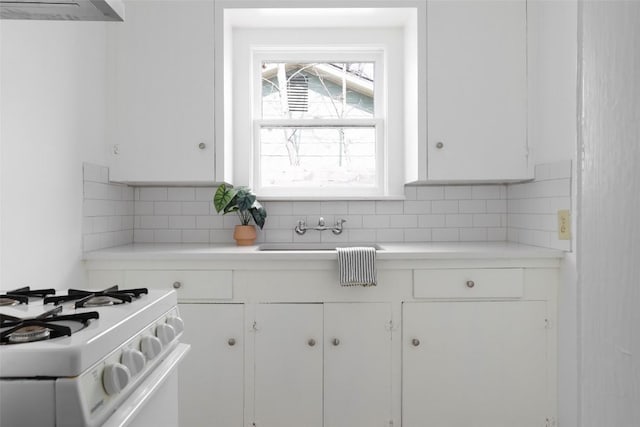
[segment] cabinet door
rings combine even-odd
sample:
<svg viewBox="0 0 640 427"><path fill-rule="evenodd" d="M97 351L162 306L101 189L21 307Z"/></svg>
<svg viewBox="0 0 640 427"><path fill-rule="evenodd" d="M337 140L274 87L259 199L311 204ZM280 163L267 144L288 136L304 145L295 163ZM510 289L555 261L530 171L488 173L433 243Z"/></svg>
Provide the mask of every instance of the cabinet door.
<svg viewBox="0 0 640 427"><path fill-rule="evenodd" d="M200 0L186 1L152 1L134 1L127 3L126 18L123 23L108 27L109 105L109 150L111 154L110 175L113 181L148 183L161 182L214 182L213 122L214 112L213 104L214 8L213 2Z"/></svg>
<svg viewBox="0 0 640 427"><path fill-rule="evenodd" d="M242 304L180 304L178 309L186 327L181 341L191 345L191 351L179 369L179 417L181 426L243 427L244 343L244 310Z"/></svg>
<svg viewBox="0 0 640 427"><path fill-rule="evenodd" d="M429 0L427 4L427 27L428 146L428 179L450 181L485 180L504 180L529 178L527 146L526 17L526 0L502 1L453 1Z"/></svg>
<svg viewBox="0 0 640 427"><path fill-rule="evenodd" d="M254 414L256 426L264 427L303 426L308 427L322 427L323 369L323 311L322 304L261 304L256 307L255 358Z"/></svg>
<svg viewBox="0 0 640 427"><path fill-rule="evenodd" d="M520 302L456 302L404 303L403 308L403 427L464 427L537 427L545 424L547 392L546 303L542 301Z"/></svg>
<svg viewBox="0 0 640 427"><path fill-rule="evenodd" d="M324 415L324 427L357 427L388 426L391 419L391 308L389 303L325 303L324 306L325 320Z"/></svg>

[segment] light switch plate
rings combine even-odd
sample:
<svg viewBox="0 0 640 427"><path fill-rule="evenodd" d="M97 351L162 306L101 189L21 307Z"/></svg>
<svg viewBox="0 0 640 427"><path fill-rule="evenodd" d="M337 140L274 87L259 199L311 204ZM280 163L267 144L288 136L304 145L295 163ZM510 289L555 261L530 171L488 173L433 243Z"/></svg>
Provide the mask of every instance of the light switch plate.
<svg viewBox="0 0 640 427"><path fill-rule="evenodd" d="M558 210L558 240L571 240L571 219L569 210Z"/></svg>

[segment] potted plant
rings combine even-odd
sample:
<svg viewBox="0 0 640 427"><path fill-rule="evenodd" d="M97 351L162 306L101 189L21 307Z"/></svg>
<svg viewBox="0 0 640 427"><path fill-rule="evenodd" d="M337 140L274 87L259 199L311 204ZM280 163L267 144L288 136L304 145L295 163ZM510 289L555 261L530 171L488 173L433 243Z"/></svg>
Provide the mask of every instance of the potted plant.
<svg viewBox="0 0 640 427"><path fill-rule="evenodd" d="M254 244L256 237L256 231L254 226L249 224L252 218L256 224L262 229L264 225L267 215L265 208L258 202L256 197L249 188L243 187L233 188L222 184L218 188L214 196L213 202L215 208L218 213L226 214L234 212L238 214L241 224L236 226L234 232L234 238L239 246L248 246Z"/></svg>

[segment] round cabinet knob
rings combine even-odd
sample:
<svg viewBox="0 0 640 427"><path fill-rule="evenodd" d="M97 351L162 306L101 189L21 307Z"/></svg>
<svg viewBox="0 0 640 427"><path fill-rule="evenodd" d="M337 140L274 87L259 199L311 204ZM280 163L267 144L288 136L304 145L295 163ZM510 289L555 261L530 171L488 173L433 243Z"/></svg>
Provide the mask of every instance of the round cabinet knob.
<svg viewBox="0 0 640 427"><path fill-rule="evenodd" d="M234 346L236 344L236 340L233 338L229 338L228 341L228 345L230 346Z"/></svg>
<svg viewBox="0 0 640 427"><path fill-rule="evenodd" d="M158 356L162 350L162 344L160 340L156 337L149 335L145 335L147 336L142 337L140 345L142 353L143 353L147 360L151 360Z"/></svg>
<svg viewBox="0 0 640 427"><path fill-rule="evenodd" d="M182 284L181 282L177 281L173 283L173 288L175 289L177 289L181 288Z"/></svg>
<svg viewBox="0 0 640 427"><path fill-rule="evenodd" d="M340 340L338 338L334 338L332 341L332 343L334 346L338 346L340 344Z"/></svg>
<svg viewBox="0 0 640 427"><path fill-rule="evenodd" d="M202 150L206 148L206 144L204 142L200 142L198 145L199 149L201 149Z"/></svg>
<svg viewBox="0 0 640 427"><path fill-rule="evenodd" d="M315 339L309 339L308 341L308 345L311 347L315 346L316 342Z"/></svg>
<svg viewBox="0 0 640 427"><path fill-rule="evenodd" d="M436 148L438 149L442 149L444 147L444 143L442 142L437 142L436 144Z"/></svg>
<svg viewBox="0 0 640 427"><path fill-rule="evenodd" d="M475 282L471 280L470 280L466 282L466 286L469 288L473 288L475 286Z"/></svg>
<svg viewBox="0 0 640 427"><path fill-rule="evenodd" d="M166 319L166 323L171 326L174 330L176 335L184 331L184 323L182 319L180 317L176 316L171 316Z"/></svg>
<svg viewBox="0 0 640 427"><path fill-rule="evenodd" d="M413 339L412 339L411 343L414 347L418 347L420 344L420 340L415 338Z"/></svg>
<svg viewBox="0 0 640 427"><path fill-rule="evenodd" d="M126 366L119 363L113 363L105 366L103 373L103 385L105 390L108 395L113 395L119 392L125 388L131 379L131 375L129 370Z"/></svg>
<svg viewBox="0 0 640 427"><path fill-rule="evenodd" d="M166 324L161 324L157 326L156 331L156 335L157 337L163 345L167 345L175 339L176 335L175 329L171 325L164 323Z"/></svg>
<svg viewBox="0 0 640 427"><path fill-rule="evenodd" d="M121 359L122 364L128 368L132 377L141 372L145 365L145 358L142 352L131 348L124 350L122 354Z"/></svg>

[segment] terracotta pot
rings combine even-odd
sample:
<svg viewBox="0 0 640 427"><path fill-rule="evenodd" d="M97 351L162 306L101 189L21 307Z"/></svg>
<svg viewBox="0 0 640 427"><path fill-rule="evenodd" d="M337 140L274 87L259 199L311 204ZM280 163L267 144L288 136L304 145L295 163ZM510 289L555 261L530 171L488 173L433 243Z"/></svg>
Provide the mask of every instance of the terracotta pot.
<svg viewBox="0 0 640 427"><path fill-rule="evenodd" d="M236 225L233 236L236 241L238 246L249 246L253 245L255 241L257 236L255 226L251 225Z"/></svg>

